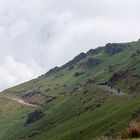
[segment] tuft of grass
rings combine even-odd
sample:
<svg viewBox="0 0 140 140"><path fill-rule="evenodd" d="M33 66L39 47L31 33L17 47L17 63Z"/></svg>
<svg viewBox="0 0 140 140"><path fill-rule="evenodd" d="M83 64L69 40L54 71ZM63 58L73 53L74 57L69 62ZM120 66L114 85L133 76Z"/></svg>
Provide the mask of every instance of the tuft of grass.
<svg viewBox="0 0 140 140"><path fill-rule="evenodd" d="M135 121L131 121L129 125L126 129L125 132L122 133L121 136L122 139L129 139L130 138L131 139L136 138L140 138L140 123Z"/></svg>

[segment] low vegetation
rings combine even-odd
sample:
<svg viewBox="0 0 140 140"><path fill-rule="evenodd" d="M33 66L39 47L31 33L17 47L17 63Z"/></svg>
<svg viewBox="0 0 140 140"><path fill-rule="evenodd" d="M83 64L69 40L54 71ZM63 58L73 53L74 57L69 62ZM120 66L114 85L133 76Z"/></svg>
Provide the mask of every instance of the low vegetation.
<svg viewBox="0 0 140 140"><path fill-rule="evenodd" d="M0 140L67 140L96 140L100 138L104 140L108 138L114 138L126 127L126 123L132 120L140 120L140 94L139 96L140 88L140 54L139 56L140 41L125 43L110 43L105 46L90 50L86 53L82 53L61 67L55 67L45 74L35 79L12 88L6 90L1 93L1 96L20 98L27 102L36 104L41 106L37 112L35 107L29 107L7 100L0 102ZM135 136L139 137L139 123L132 122L128 128L121 135L122 138L132 138ZM109 90L106 90L100 86L105 85L109 82L114 90L120 89L124 94L120 96Z"/></svg>
<svg viewBox="0 0 140 140"><path fill-rule="evenodd" d="M120 138L125 139L129 139L140 138L140 123L135 121L131 121L129 125L124 132L121 133Z"/></svg>

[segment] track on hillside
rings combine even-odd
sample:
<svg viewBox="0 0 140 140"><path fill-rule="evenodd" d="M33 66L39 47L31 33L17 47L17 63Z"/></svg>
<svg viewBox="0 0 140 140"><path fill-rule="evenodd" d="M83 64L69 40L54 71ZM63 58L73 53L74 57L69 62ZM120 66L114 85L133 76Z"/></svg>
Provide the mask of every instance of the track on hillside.
<svg viewBox="0 0 140 140"><path fill-rule="evenodd" d="M110 86L104 85L100 85L99 87L105 90L113 93L119 96L125 95L125 93L121 92L123 91L117 92L119 91L113 88L108 87Z"/></svg>
<svg viewBox="0 0 140 140"><path fill-rule="evenodd" d="M4 98L15 101L19 103L27 106L36 107L41 107L37 105L24 102L24 100L19 99L10 97L2 96L0 97L3 98Z"/></svg>

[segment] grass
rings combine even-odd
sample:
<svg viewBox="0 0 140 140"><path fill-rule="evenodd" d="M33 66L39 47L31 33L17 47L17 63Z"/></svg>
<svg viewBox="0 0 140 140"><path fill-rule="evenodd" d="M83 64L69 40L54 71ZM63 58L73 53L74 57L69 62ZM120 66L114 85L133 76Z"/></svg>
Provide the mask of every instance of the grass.
<svg viewBox="0 0 140 140"><path fill-rule="evenodd" d="M121 138L126 139L135 139L133 138L137 139L135 138L140 138L140 123L135 121L131 121L129 125L126 129L121 135Z"/></svg>
<svg viewBox="0 0 140 140"><path fill-rule="evenodd" d="M26 116L28 113L33 111L35 109L31 108L27 107L28 106L21 105L13 101L7 99L1 98L0 99L0 140L9 140L11 136L15 135L19 130L18 128L23 126L24 124L24 123Z"/></svg>
<svg viewBox="0 0 140 140"><path fill-rule="evenodd" d="M28 82L12 88L6 90L2 94L13 96L20 96L40 88L40 91L47 95L58 97L53 101L40 109L47 115L35 123L26 127L27 128L23 127L27 114L34 110L31 108L20 106L14 102L9 101L1 102L0 103L2 107L4 105L6 109L1 107L3 116L0 115L0 140L18 140L20 139L29 140L91 140L96 139L102 136L111 136L115 135L126 127L126 122L131 121L133 114L139 110L140 106L140 102L139 89L135 89L135 95L131 95L130 92L129 87L131 87L133 83L137 84L140 80L135 78L133 75L139 74L140 66L139 57L136 59L131 57L133 53L135 53L136 49L140 47L140 42L133 42L131 47L129 47L119 54L110 56L103 51L99 54L91 56L88 56L84 59L77 63L75 67L70 71L66 68L61 70L58 72L47 75L48 76L44 75L38 78ZM132 68L136 68L136 71L132 72L129 76L123 77L117 81L114 87L119 88L128 94L124 96L118 96L99 88L96 84L108 81L114 73L119 72L125 72ZM102 64L92 68L82 67L79 66L79 63L84 62L90 57L102 60ZM94 83L84 86L85 82L89 79L94 79ZM86 73L78 77L74 77L74 74L81 71ZM108 67L109 65L113 65L114 67L112 72L109 72ZM82 86L76 91L74 91L75 86L76 87L80 85ZM136 118L140 118L140 114L137 114Z"/></svg>

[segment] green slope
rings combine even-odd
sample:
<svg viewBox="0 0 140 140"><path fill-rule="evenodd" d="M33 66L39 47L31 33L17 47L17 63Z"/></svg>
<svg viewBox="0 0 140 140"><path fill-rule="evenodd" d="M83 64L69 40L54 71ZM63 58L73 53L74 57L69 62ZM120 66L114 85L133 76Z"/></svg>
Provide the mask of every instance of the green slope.
<svg viewBox="0 0 140 140"><path fill-rule="evenodd" d="M43 105L40 109L45 115L44 117L34 123L24 126L27 117L27 113L32 112L34 108L25 107L21 109L12 108L10 116L14 116L9 118L9 115L4 115L5 117L0 116L0 125L4 127L8 125L8 128L4 129L1 126L0 140L4 138L8 140L17 140L21 139L26 140L92 140L104 135L111 136L115 135L127 126L127 122L128 122L134 119L140 120L140 94L139 96L140 88L140 41L135 42L114 44L108 44L104 47L97 48L97 49L88 51L87 53L82 53L74 58L74 59L61 67L56 67L38 78L28 82L6 90L0 94L2 95L21 98L31 92L39 91L44 96L55 97L55 99L50 102ZM100 84L107 83L107 81L111 83L115 89L119 88L125 93L122 97L101 88ZM7 103L1 102L2 106ZM10 102L12 106L16 103Z"/></svg>

